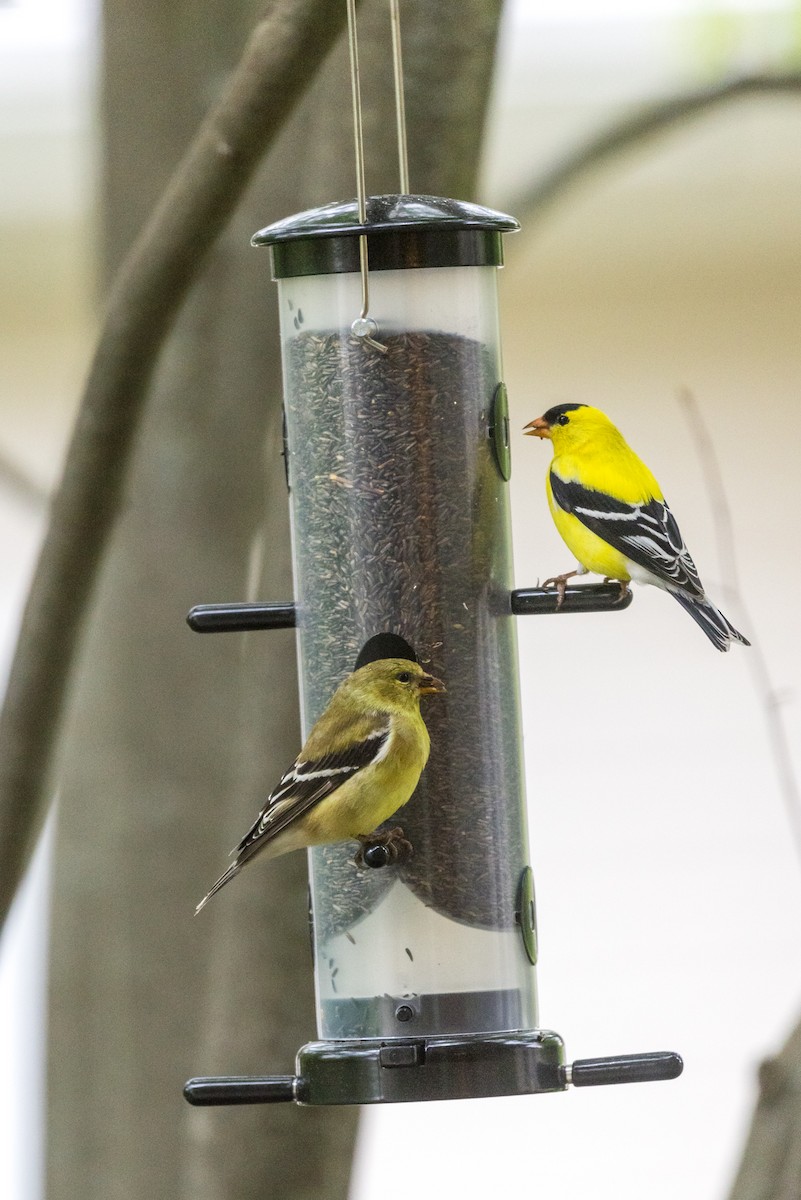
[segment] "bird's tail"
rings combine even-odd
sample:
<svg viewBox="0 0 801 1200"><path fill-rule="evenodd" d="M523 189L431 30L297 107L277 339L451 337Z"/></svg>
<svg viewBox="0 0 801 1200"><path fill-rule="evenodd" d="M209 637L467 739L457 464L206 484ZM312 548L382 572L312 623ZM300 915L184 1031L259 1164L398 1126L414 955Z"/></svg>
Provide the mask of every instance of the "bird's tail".
<svg viewBox="0 0 801 1200"><path fill-rule="evenodd" d="M197 906L195 910L195 916L199 913L213 896L240 871L242 864L241 860L232 864L228 868L219 878L214 884L210 890Z"/></svg>
<svg viewBox="0 0 801 1200"><path fill-rule="evenodd" d="M696 599L678 592L672 592L682 606L700 626L718 650L728 651L732 642L737 641L748 647L751 643L734 628L724 615L706 599Z"/></svg>

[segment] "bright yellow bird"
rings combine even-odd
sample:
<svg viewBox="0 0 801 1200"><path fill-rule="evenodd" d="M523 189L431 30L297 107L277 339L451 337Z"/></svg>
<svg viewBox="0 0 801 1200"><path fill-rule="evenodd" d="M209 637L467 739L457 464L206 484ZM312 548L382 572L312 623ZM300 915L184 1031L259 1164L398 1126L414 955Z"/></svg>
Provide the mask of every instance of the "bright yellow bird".
<svg viewBox="0 0 801 1200"><path fill-rule="evenodd" d="M607 416L595 407L579 404L560 404L525 426L526 434L553 441L553 457L547 479L548 503L558 531L580 565L577 569L545 581L556 585L562 600L567 579L589 571L619 582L623 588L631 580L656 586L671 593L704 631L718 650L727 651L732 641L750 644L708 599L676 522L652 473L633 451Z"/></svg>
<svg viewBox="0 0 801 1200"><path fill-rule="evenodd" d="M430 754L430 738L420 713L420 697L446 691L441 681L426 673L418 663L402 658L383 658L358 668L342 682L314 727L300 753L267 800L250 830L234 850L235 859L196 908L196 913L257 854L272 858L297 849L351 839L364 840L411 798Z"/></svg>

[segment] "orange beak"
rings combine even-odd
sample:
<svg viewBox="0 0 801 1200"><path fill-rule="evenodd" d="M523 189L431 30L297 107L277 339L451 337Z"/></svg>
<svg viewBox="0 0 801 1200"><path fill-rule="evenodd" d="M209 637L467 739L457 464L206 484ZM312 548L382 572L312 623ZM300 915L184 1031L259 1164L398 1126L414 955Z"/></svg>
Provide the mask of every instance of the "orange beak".
<svg viewBox="0 0 801 1200"><path fill-rule="evenodd" d="M534 436L540 438L551 438L551 428L548 422L542 417L539 417L529 423L524 428L524 434L527 436Z"/></svg>
<svg viewBox="0 0 801 1200"><path fill-rule="evenodd" d="M425 675L420 678L418 688L421 695L436 694L442 694L447 691L443 682L437 678L430 675Z"/></svg>

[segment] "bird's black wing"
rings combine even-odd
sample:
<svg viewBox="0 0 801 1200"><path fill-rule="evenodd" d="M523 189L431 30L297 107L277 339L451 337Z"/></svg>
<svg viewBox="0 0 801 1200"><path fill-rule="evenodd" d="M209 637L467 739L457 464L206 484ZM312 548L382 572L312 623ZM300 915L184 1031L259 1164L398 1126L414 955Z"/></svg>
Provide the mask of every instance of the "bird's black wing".
<svg viewBox="0 0 801 1200"><path fill-rule="evenodd" d="M285 773L251 828L233 852L240 859L249 857L248 851L257 844L272 838L361 770L379 760L386 752L391 730L388 715L383 724L366 737L343 750L330 753L316 760L305 760L299 757Z"/></svg>
<svg viewBox="0 0 801 1200"><path fill-rule="evenodd" d="M560 508L573 515L586 527L633 562L646 569L669 587L700 598L704 593L695 565L685 545L677 523L666 502L655 498L635 504L619 500L606 493L586 488L574 480L564 480L551 468L550 482L554 500Z"/></svg>

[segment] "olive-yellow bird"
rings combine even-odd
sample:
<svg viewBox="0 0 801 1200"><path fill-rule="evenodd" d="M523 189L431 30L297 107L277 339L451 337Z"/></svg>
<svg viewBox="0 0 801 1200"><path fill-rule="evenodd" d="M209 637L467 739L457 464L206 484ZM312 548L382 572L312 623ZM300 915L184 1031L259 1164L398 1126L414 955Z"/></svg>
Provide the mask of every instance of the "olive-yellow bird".
<svg viewBox="0 0 801 1200"><path fill-rule="evenodd" d="M270 795L254 823L233 852L235 859L196 908L196 913L257 854L270 858L301 848L353 839L365 839L411 798L430 754L430 739L419 709L422 696L445 692L444 685L415 662L404 658L383 658L355 669L339 686L326 709L312 729L300 753Z"/></svg>

